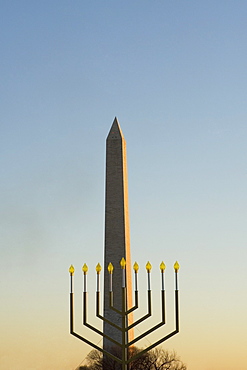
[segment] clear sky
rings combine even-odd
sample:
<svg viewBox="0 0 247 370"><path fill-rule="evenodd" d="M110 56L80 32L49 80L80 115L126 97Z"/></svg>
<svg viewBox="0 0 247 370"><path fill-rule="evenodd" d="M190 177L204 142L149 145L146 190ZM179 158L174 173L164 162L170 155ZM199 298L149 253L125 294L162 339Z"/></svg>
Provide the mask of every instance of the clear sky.
<svg viewBox="0 0 247 370"><path fill-rule="evenodd" d="M246 262L247 174L246 151L247 127L247 2L236 0L206 1L148 0L102 1L89 0L60 1L2 0L0 4L0 43L1 47L0 72L1 180L0 184L1 252L0 265L0 370L74 370L91 349L69 334L69 266L72 262L76 268L75 285L77 296L77 331L81 333L80 314L81 265L86 261L89 266L89 287L92 310L90 318L93 323L93 303L95 287L95 264L103 262L104 214L105 140L113 120L117 116L127 142L132 259L140 264L142 307L146 305L145 265L148 259L153 264L152 277L155 311L154 322L159 321L159 264L163 259L167 266L168 327L163 333L173 329L173 262L180 261L181 332L165 344L167 348L176 350L190 370L247 370L247 297L246 293L247 277ZM100 338L84 333L97 342Z"/></svg>

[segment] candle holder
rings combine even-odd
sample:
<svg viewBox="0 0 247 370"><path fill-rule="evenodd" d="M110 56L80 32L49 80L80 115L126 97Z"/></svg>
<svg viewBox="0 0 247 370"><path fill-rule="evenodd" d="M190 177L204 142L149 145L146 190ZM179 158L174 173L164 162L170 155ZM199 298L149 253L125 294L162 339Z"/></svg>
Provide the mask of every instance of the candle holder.
<svg viewBox="0 0 247 370"><path fill-rule="evenodd" d="M122 333L122 339L121 343L115 340L100 330L91 325L87 321L87 277L88 267L85 263L82 268L83 274L83 302L82 319L83 325L110 341L113 345L118 346L121 350L121 358L118 357L82 336L78 334L74 331L74 295L73 288L74 268L72 264L69 269L70 277L70 333L74 336L102 353L122 365L122 370L128 370L128 366L131 362L136 360L144 354L170 338L179 332L179 307L178 284L178 271L180 266L176 260L174 265L175 277L175 329L171 332L153 343L133 356L128 358L128 354L130 347L143 338L155 331L166 323L165 306L165 271L166 267L163 260L160 265L161 277L161 321L157 324L130 341L126 340L128 331L138 325L152 315L151 278L151 272L152 266L150 262L146 264L148 292L147 300L148 306L148 312L143 316L128 326L128 315L138 308L138 276L139 265L135 262L133 266L135 277L135 302L133 308L127 309L125 276L126 272L125 267L127 262L122 257L120 264L123 274L121 291L122 289L122 310L114 308L112 284L114 267L110 262L108 266L109 278L109 305L110 309L118 313L121 317L121 327L115 324L100 314L100 286L99 282L101 267L99 262L96 267L97 278L96 291L96 317L111 325Z"/></svg>

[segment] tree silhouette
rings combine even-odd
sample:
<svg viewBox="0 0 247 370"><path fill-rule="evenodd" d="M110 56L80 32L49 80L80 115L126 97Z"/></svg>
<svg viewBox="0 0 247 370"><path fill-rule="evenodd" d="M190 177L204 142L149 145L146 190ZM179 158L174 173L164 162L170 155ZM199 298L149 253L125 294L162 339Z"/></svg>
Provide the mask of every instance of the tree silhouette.
<svg viewBox="0 0 247 370"><path fill-rule="evenodd" d="M129 370L187 370L187 366L183 363L177 355L175 351L169 351L162 348L158 347L140 356L140 357L129 364ZM88 366L82 366L77 370L118 370L121 366L115 361L107 357L103 357L102 353L96 350L92 350L87 356L86 361L87 359ZM142 349L135 347L131 347L129 350L129 357L132 357L139 353ZM120 357L121 353L120 349L117 347L111 348L111 353L116 356Z"/></svg>

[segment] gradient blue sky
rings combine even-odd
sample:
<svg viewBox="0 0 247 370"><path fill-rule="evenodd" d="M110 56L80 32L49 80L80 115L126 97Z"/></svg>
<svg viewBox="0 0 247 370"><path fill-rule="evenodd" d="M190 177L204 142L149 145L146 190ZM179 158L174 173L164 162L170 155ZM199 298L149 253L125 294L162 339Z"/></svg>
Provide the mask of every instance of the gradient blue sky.
<svg viewBox="0 0 247 370"><path fill-rule="evenodd" d="M247 117L247 1L145 1L81 1L27 1L8 0L0 2L1 33L0 83L1 169L0 196L1 200L0 339L0 370L74 370L91 349L69 334L68 316L69 266L72 262L76 269L75 281L78 315L80 310L81 266L86 261L89 266L90 305L93 305L95 282L94 266L103 261L105 140L113 120L117 116L127 142L132 256L141 266L141 280L145 281L145 264L149 259L153 265L154 322L159 321L159 263L163 260L167 263L168 331L173 328L173 264L176 259L180 262L181 333L165 344L167 348L176 350L190 370L247 370L247 326L246 267L247 165L246 161ZM146 284L142 282L142 306L145 305ZM99 338L85 332L97 342ZM77 329L81 332L79 315Z"/></svg>

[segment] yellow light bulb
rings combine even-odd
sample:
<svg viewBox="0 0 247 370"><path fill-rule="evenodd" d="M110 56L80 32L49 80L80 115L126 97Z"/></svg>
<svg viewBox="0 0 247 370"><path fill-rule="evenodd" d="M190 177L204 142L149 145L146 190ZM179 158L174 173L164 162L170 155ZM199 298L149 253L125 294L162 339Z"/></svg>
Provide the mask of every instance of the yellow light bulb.
<svg viewBox="0 0 247 370"><path fill-rule="evenodd" d="M146 268L147 272L150 272L152 268L152 266L150 262L148 261L146 265Z"/></svg>
<svg viewBox="0 0 247 370"><path fill-rule="evenodd" d="M160 269L162 273L163 273L166 268L166 266L164 262L162 261L160 265Z"/></svg>
<svg viewBox="0 0 247 370"><path fill-rule="evenodd" d="M99 262L96 266L96 271L98 275L101 271L102 269L102 268Z"/></svg>
<svg viewBox="0 0 247 370"><path fill-rule="evenodd" d="M123 257L120 262L120 264L123 270L124 268L125 270L126 263L125 259L123 258L125 257Z"/></svg>
<svg viewBox="0 0 247 370"><path fill-rule="evenodd" d="M88 266L86 264L85 262L82 268L82 272L83 270L84 274L87 274L88 270Z"/></svg>
<svg viewBox="0 0 247 370"><path fill-rule="evenodd" d="M133 266L134 271L137 273L139 269L139 266L137 262L135 262Z"/></svg>
<svg viewBox="0 0 247 370"><path fill-rule="evenodd" d="M75 270L73 265L72 264L69 268L69 272L71 276L75 274L74 273Z"/></svg>
<svg viewBox="0 0 247 370"><path fill-rule="evenodd" d="M113 272L114 267L112 263L110 262L108 265L108 270L111 275Z"/></svg>
<svg viewBox="0 0 247 370"><path fill-rule="evenodd" d="M174 268L175 272L179 272L178 271L180 267L179 263L176 261L174 264Z"/></svg>

